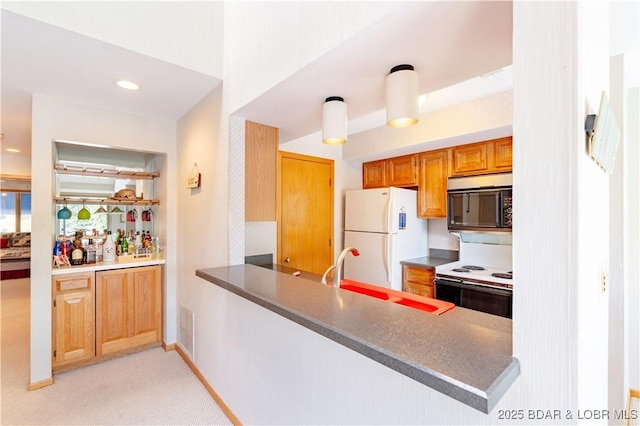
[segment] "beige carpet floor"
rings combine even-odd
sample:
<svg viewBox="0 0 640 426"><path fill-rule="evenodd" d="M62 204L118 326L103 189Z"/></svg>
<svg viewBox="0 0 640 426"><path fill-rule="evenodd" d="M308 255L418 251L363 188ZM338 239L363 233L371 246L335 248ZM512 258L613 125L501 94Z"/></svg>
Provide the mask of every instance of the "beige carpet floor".
<svg viewBox="0 0 640 426"><path fill-rule="evenodd" d="M0 281L1 314L0 391L0 420L2 425L52 425L56 424L93 425L143 425L232 424L208 393L204 387L176 351L165 352L162 348L156 348L55 375L54 384L34 391L28 391L29 377L29 279Z"/></svg>

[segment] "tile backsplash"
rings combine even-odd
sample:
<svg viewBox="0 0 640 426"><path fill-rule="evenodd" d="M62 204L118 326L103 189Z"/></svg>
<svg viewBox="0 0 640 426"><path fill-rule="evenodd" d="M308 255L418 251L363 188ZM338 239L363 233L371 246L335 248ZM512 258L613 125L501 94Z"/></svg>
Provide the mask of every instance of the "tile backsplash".
<svg viewBox="0 0 640 426"><path fill-rule="evenodd" d="M245 230L245 240L244 244L245 252L245 256L249 256L267 253L271 253L276 257L277 247L277 222L273 221L274 222L245 222L244 226Z"/></svg>

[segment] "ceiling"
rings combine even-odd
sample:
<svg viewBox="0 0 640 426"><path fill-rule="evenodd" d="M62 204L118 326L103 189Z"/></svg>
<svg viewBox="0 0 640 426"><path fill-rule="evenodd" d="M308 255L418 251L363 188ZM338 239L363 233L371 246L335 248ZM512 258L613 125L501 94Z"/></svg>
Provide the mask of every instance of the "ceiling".
<svg viewBox="0 0 640 426"><path fill-rule="evenodd" d="M408 3L384 19L357 34L234 113L247 119L280 128L281 143L319 131L321 127L321 110L324 99L329 96L342 96L347 104L351 134L357 128L351 124L384 109L384 79L390 68L403 63L413 64L418 73L420 94L428 94L506 67L512 63L512 3L508 1L478 1L474 2L422 2ZM177 120L221 81L217 78L156 59L7 11L2 9L2 148L16 147L22 150L21 155L30 155L31 95L36 94L136 114ZM142 91L126 92L113 84L117 78L128 78L140 83ZM377 118L364 127L384 126L384 119Z"/></svg>
<svg viewBox="0 0 640 426"><path fill-rule="evenodd" d="M177 120L222 80L147 56L70 31L10 12L2 9L2 149L13 147L20 148L23 154L30 155L31 129L31 95L36 94L87 105L153 117ZM126 91L115 85L115 80L124 78L140 83L141 91Z"/></svg>

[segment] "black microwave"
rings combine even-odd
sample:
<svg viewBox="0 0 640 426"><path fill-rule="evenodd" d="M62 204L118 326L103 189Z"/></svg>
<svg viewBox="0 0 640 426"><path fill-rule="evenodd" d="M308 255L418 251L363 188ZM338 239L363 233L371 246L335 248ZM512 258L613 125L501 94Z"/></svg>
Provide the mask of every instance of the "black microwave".
<svg viewBox="0 0 640 426"><path fill-rule="evenodd" d="M447 222L449 231L497 231L510 232L512 228L512 173L502 173L500 174L454 178L449 178L447 190Z"/></svg>

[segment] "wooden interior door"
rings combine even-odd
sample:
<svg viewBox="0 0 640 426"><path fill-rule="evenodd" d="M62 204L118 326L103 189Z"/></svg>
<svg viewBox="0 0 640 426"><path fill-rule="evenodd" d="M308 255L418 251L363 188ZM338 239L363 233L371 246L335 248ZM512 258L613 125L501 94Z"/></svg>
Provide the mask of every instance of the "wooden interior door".
<svg viewBox="0 0 640 426"><path fill-rule="evenodd" d="M316 274L322 274L333 262L333 160L284 152L278 152L279 183L278 188L278 258L276 263Z"/></svg>

